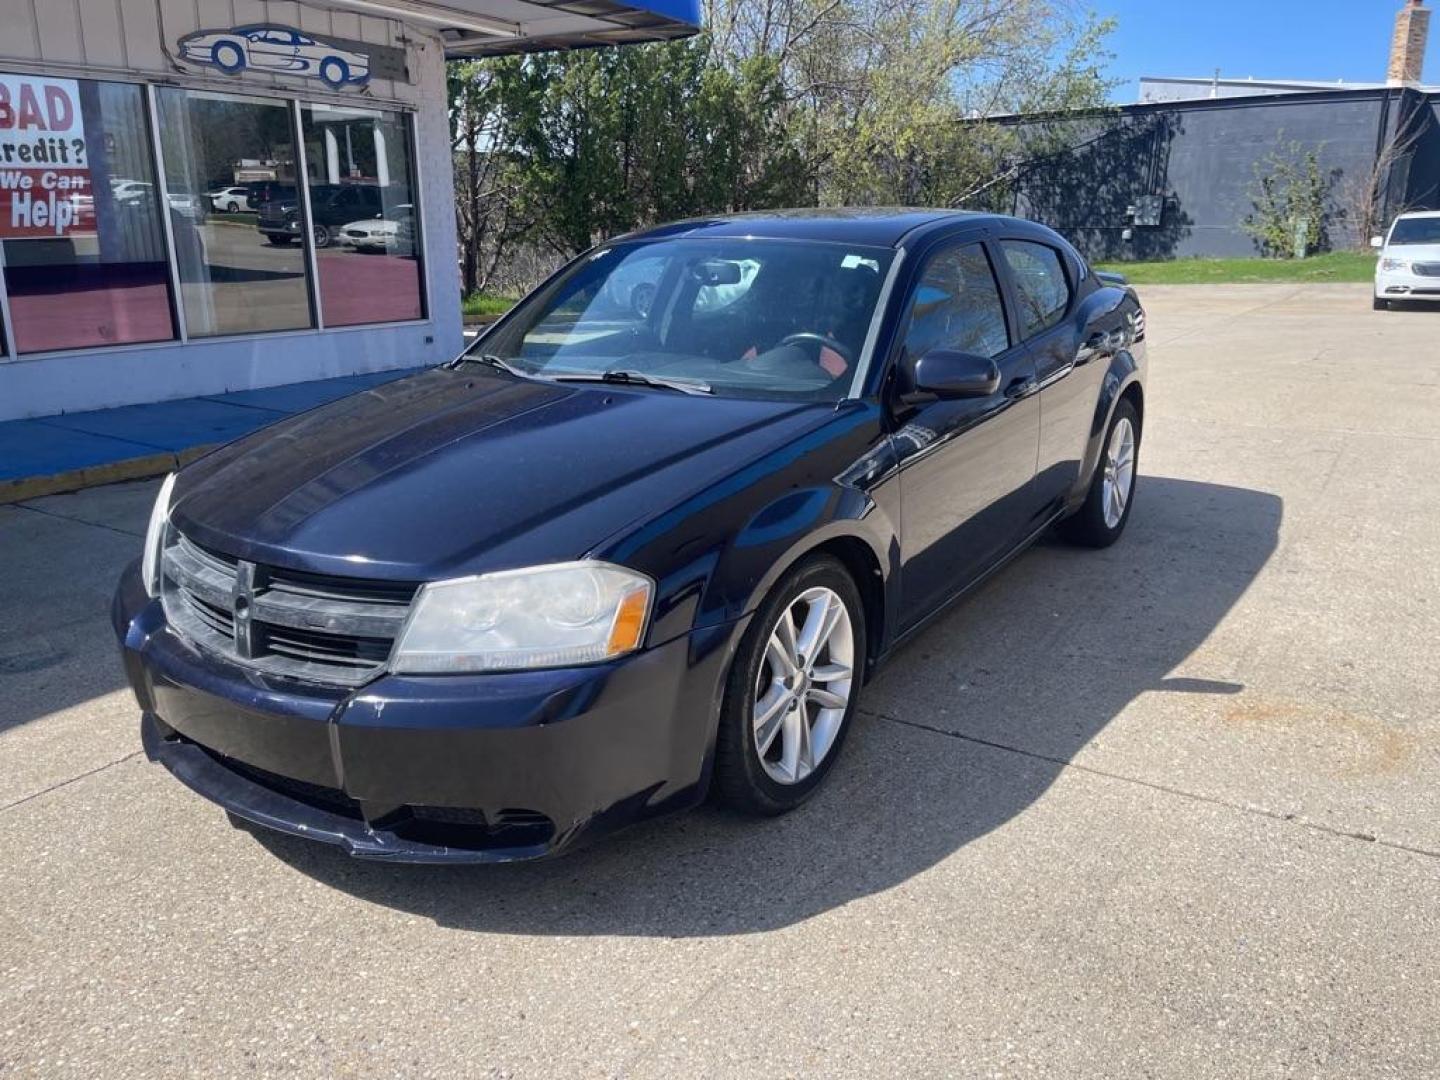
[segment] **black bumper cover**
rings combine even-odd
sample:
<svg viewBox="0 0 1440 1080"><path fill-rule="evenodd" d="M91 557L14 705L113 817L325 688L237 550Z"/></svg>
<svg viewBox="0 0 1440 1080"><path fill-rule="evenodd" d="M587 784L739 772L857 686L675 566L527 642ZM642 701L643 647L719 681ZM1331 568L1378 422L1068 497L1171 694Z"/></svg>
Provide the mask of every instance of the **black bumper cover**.
<svg viewBox="0 0 1440 1080"><path fill-rule="evenodd" d="M545 857L619 825L697 803L704 793L725 666L743 627L741 623L698 632L606 665L544 672L418 678L387 675L350 693L268 678L192 647L166 627L160 604L146 596L134 568L121 581L112 614L127 674L143 713L141 735L146 754L192 789L244 822L338 846L355 857L417 863L496 863Z"/></svg>

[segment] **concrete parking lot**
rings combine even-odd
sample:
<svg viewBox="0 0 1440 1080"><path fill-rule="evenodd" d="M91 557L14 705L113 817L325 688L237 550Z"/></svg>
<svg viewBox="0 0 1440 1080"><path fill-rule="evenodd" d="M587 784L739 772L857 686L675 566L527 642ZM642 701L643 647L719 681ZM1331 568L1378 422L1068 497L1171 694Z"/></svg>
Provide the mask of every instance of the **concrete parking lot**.
<svg viewBox="0 0 1440 1080"><path fill-rule="evenodd" d="M244 833L138 753L136 707L123 689L106 616L111 584L138 547L154 485L115 486L0 509L0 1077L695 1076L1415 1077L1440 1073L1440 661L1440 311L1372 312L1365 286L1212 286L1146 289L1153 364L1137 506L1125 539L1101 554L1042 543L912 643L867 691L859 724L825 792L789 818L755 823L709 809L646 825L555 863L493 870L372 866L296 840Z"/></svg>

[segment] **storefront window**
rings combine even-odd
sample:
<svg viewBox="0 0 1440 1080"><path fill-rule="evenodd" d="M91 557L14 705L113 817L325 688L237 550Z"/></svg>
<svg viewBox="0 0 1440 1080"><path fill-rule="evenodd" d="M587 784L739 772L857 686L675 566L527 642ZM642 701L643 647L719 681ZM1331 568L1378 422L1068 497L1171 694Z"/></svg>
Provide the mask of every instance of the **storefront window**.
<svg viewBox="0 0 1440 1080"><path fill-rule="evenodd" d="M166 254L143 89L127 84L0 74L0 245L9 304L14 349L20 353L170 340L175 337Z"/></svg>
<svg viewBox="0 0 1440 1080"><path fill-rule="evenodd" d="M301 112L310 187L310 205L324 321L328 327L422 318L424 310L418 230L414 208L415 188L408 127L403 114L329 105L304 105Z"/></svg>
<svg viewBox="0 0 1440 1080"><path fill-rule="evenodd" d="M303 213L296 185L296 160L290 107L281 101L171 88L158 89L162 146L180 286L188 336L196 337L306 328L313 325L303 237ZM219 210L210 194L239 186L247 190L245 205L232 214L224 202Z"/></svg>

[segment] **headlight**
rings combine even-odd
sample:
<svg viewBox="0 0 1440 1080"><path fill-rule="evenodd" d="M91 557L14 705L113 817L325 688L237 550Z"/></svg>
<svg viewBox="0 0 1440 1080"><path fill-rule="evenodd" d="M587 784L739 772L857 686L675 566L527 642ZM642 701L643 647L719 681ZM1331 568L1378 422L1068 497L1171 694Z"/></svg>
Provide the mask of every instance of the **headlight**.
<svg viewBox="0 0 1440 1080"><path fill-rule="evenodd" d="M142 558L142 580L149 596L156 597L160 594L161 552L164 541L165 529L168 522L171 495L176 473L171 473L165 479L157 495L148 523Z"/></svg>
<svg viewBox="0 0 1440 1080"><path fill-rule="evenodd" d="M1392 258L1383 258L1381 265L1383 270L1388 271L1408 271L1411 267L1407 260Z"/></svg>
<svg viewBox="0 0 1440 1080"><path fill-rule="evenodd" d="M649 578L627 569L599 562L577 562L522 569L424 584L392 652L390 667L396 672L437 673L526 669L594 663L635 650L643 642L654 586Z"/></svg>

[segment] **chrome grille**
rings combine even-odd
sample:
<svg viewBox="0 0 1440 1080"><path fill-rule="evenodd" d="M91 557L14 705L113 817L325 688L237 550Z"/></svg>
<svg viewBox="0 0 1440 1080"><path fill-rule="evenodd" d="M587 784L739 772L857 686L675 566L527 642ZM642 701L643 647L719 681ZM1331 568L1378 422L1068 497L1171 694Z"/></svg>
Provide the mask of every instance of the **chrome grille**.
<svg viewBox="0 0 1440 1080"><path fill-rule="evenodd" d="M203 547L175 532L168 537L163 560L163 599L169 624L198 646L267 673L338 685L360 685L383 668L418 588L418 583L345 578L251 563Z"/></svg>
<svg viewBox="0 0 1440 1080"><path fill-rule="evenodd" d="M1440 263L1434 262L1423 263L1417 262L1412 264L1412 269L1413 273L1419 276L1434 277L1440 277Z"/></svg>

